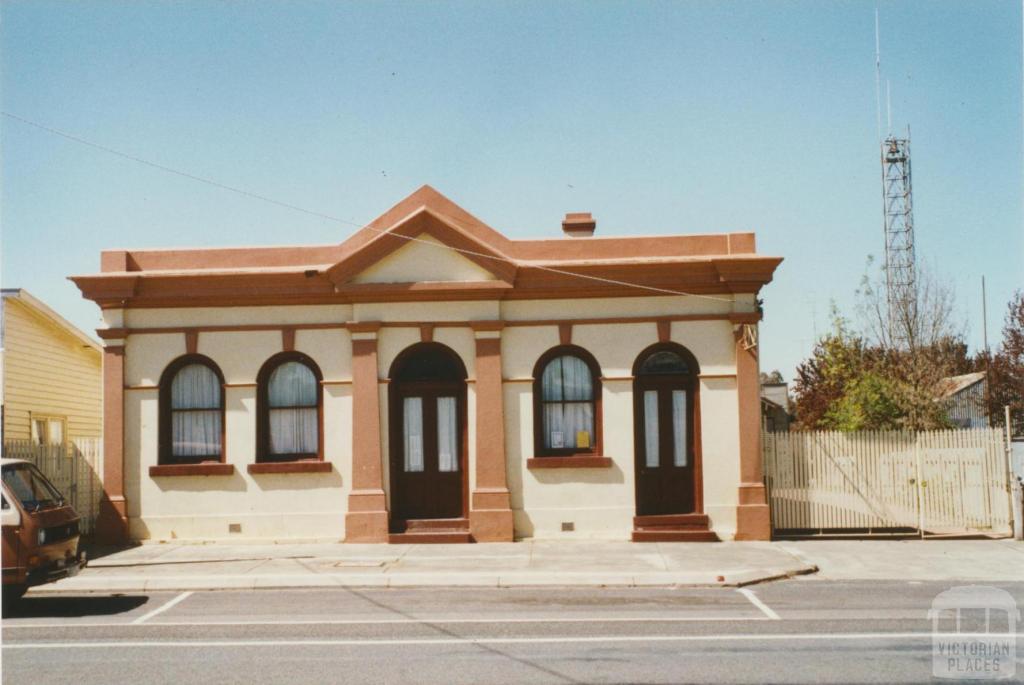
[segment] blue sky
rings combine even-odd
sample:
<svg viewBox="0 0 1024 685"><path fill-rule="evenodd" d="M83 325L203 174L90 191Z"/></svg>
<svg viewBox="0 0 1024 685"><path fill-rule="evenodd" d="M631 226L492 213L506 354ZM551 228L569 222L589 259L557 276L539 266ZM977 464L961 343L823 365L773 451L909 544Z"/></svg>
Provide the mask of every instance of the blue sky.
<svg viewBox="0 0 1024 685"><path fill-rule="evenodd" d="M423 183L429 183L511 238L555 236L566 211L593 211L600 235L757 231L760 251L787 258L763 294L762 367L781 369L787 379L827 326L830 301L849 311L868 255L882 256L881 188L876 135L873 2L643 3L526 2L376 3L294 2L6 2L0 8L0 100L3 110L155 162L358 223L367 222ZM881 2L883 71L891 82L894 125L911 125L918 258L955 285L970 344L981 343L980 277L987 275L990 339L996 339L1012 290L1024 286L1024 231L1022 227L1021 2ZM98 308L81 298L66 275L98 271L101 248L340 243L354 228L249 199L105 154L4 117L1 121L2 285L27 288L87 331L97 327Z"/></svg>

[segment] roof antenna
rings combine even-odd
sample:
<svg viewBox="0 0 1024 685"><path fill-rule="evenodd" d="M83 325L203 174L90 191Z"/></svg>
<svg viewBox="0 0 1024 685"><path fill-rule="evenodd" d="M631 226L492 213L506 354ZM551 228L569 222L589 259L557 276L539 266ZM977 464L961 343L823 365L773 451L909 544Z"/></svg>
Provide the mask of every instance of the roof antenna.
<svg viewBox="0 0 1024 685"><path fill-rule="evenodd" d="M879 143L882 141L881 131L881 113L880 90L881 73L880 62L880 43L879 12L878 8L876 5L875 18L876 78L876 130Z"/></svg>
<svg viewBox="0 0 1024 685"><path fill-rule="evenodd" d="M887 136L892 137L892 127L891 104L891 100L890 83L888 79L886 79L886 87L887 109Z"/></svg>

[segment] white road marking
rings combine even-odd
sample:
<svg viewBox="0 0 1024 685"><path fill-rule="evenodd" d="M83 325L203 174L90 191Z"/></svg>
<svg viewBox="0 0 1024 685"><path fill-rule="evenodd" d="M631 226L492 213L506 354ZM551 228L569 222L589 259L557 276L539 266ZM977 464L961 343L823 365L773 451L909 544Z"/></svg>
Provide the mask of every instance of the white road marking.
<svg viewBox="0 0 1024 685"><path fill-rule="evenodd" d="M769 619L774 620L781 620L778 614L764 603L753 591L747 588L740 588L736 591L743 595Z"/></svg>
<svg viewBox="0 0 1024 685"><path fill-rule="evenodd" d="M380 625L397 624L420 625L443 624L497 624L598 623L649 623L663 622L668 623L714 621L766 621L764 616L731 616L601 617L536 617L447 618L443 617L372 619L281 620L245 621L163 622L141 626L180 627L223 626L240 627L253 626ZM74 622L58 623L45 623L3 624L4 631L15 629L31 629L116 627L121 628L132 627L142 623L138 620L129 623L99 622L81 623Z"/></svg>
<svg viewBox="0 0 1024 685"><path fill-rule="evenodd" d="M193 594L193 591L186 591L159 607L135 619L132 623L136 625L145 623L148 620L171 608Z"/></svg>
<svg viewBox="0 0 1024 685"><path fill-rule="evenodd" d="M772 634L668 635L589 636L458 638L384 639L258 640L190 641L116 641L65 643L52 642L3 644L3 650L56 649L104 649L143 648L250 647L399 646L469 645L480 644L537 644L661 642L782 641L821 641L836 640L859 641L930 640L934 637L930 631L909 633L854 633ZM959 633L957 637L990 639L996 637L1024 639L1024 633Z"/></svg>

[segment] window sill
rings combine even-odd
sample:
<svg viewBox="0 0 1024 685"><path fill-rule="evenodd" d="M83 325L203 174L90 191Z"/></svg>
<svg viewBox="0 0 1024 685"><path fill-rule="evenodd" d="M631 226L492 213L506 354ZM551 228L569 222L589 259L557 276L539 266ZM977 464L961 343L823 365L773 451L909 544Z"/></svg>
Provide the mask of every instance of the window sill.
<svg viewBox="0 0 1024 685"><path fill-rule="evenodd" d="M327 473L332 471L332 463L324 461L293 461L291 462L275 462L251 463L246 467L249 474L274 474L297 473Z"/></svg>
<svg viewBox="0 0 1024 685"><path fill-rule="evenodd" d="M591 455L574 456L536 457L527 459L527 469L553 468L609 468L613 466L613 461L610 457Z"/></svg>
<svg viewBox="0 0 1024 685"><path fill-rule="evenodd" d="M234 464L215 462L192 464L170 464L150 466L149 471L150 477L178 476L229 476L234 474Z"/></svg>

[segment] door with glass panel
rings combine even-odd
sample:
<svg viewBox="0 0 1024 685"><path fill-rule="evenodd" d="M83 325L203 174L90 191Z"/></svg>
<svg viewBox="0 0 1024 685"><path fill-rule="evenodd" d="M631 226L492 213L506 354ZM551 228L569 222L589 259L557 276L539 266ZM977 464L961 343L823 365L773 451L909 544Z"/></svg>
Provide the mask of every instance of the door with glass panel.
<svg viewBox="0 0 1024 685"><path fill-rule="evenodd" d="M400 401L399 450L402 460L396 465L392 508L395 517L401 519L458 518L463 515L462 496L462 437L460 409L461 402L455 388L410 385L402 389Z"/></svg>
<svg viewBox="0 0 1024 685"><path fill-rule="evenodd" d="M695 375L693 366L681 352L663 348L646 355L637 366L634 380L636 497L637 515L642 516L691 513L696 511L694 436L694 394Z"/></svg>
<svg viewBox="0 0 1024 685"><path fill-rule="evenodd" d="M465 461L465 374L461 363L451 350L435 343L419 346L397 362L390 388L390 411L391 510L393 521L464 517Z"/></svg>

